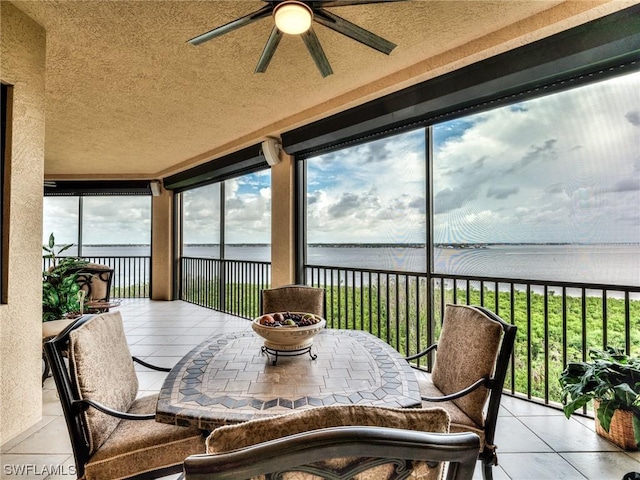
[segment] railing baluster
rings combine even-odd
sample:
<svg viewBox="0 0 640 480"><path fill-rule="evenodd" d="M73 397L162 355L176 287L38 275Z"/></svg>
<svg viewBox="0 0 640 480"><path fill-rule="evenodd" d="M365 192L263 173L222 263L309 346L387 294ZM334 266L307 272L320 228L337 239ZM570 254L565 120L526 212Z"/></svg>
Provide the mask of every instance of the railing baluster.
<svg viewBox="0 0 640 480"><path fill-rule="evenodd" d="M630 312L630 302L629 291L626 291L624 297L625 305L624 303L625 319L625 352L629 355L631 355L631 335Z"/></svg>
<svg viewBox="0 0 640 480"><path fill-rule="evenodd" d="M516 383L515 362L516 356L518 352L518 345L516 340L516 344L514 346L514 351L511 357L511 389L512 393L516 393ZM512 282L510 282L510 310L511 324L516 325L515 312L515 284Z"/></svg>
<svg viewBox="0 0 640 480"><path fill-rule="evenodd" d="M585 289L582 289L581 294L581 310L582 316L581 314L582 332L582 360L586 362L587 356L587 333L586 298L586 294Z"/></svg>
<svg viewBox="0 0 640 480"><path fill-rule="evenodd" d="M527 398L531 398L532 394L531 382L532 374L532 358L531 339L532 335L531 312L531 285L527 284L526 289L526 315L527 337Z"/></svg>
<svg viewBox="0 0 640 480"><path fill-rule="evenodd" d="M149 287L151 274L150 267L150 256L87 256L85 257L77 257L90 263L95 263L110 266L114 271L109 294L111 298L148 298L150 293ZM43 257L43 271L48 270L52 264L52 259ZM67 258L63 256L59 259Z"/></svg>
<svg viewBox="0 0 640 480"><path fill-rule="evenodd" d="M549 327L548 316L549 312L548 303L548 287L546 284L544 287L544 298L543 302L544 316L544 397L545 403L549 403Z"/></svg>
<svg viewBox="0 0 640 480"><path fill-rule="evenodd" d="M608 330L615 323L609 317L611 312L619 312L623 307L612 308L610 302L624 302L624 347L629 354L638 340L631 331L632 313L637 308L635 304L640 287L626 286L581 284L573 282L552 282L457 275L412 273L315 265L307 265L304 270L307 284L325 288L328 328L354 328L370 331L407 355L421 350L423 341L430 345L437 335L434 321L442 320L446 303L487 304L498 314L509 315L509 322L520 327L510 368L509 391L546 404L558 404L559 388L555 379L560 370L570 361L585 358L589 348L600 348L599 337L589 332L589 306L595 301L602 302L602 347L611 340ZM218 270L221 303L229 299L230 305L216 305L217 309L249 318L256 316L260 290L269 286L270 262L217 261L203 273L210 278ZM183 280L183 299L193 302L194 278L195 267L190 258L182 260ZM554 357L558 351L562 356L562 366ZM431 367L431 360L422 360L421 366ZM421 318L426 321L426 334L422 330ZM229 295L222 295L224 287L229 288ZM142 270L140 266L132 266L130 270ZM425 311L421 305L422 297L425 302ZM423 281L426 294L421 292ZM494 286L487 290L489 281Z"/></svg>
<svg viewBox="0 0 640 480"><path fill-rule="evenodd" d="M602 292L602 333L603 331L602 338L602 345L603 349L607 347L608 343L608 313L607 306L608 302L607 299L608 297L606 289L603 289Z"/></svg>
<svg viewBox="0 0 640 480"><path fill-rule="evenodd" d="M568 327L567 324L567 304L566 297L567 299L566 291L567 289L564 285L562 288L562 327L563 331L562 338L563 347L562 345L563 361L563 368L566 367L568 361L567 356L568 347L567 332Z"/></svg>

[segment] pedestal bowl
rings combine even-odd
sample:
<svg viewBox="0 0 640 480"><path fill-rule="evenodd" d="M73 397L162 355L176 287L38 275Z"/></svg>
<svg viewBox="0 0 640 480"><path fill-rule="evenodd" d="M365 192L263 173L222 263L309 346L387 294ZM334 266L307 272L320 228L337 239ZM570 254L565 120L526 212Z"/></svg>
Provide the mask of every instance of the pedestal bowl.
<svg viewBox="0 0 640 480"><path fill-rule="evenodd" d="M263 315L254 319L252 323L253 330L259 335L264 338L264 345L269 349L280 351L295 351L309 348L313 342L313 337L319 333L326 325L326 320L320 316L308 313L300 312L280 312Z"/></svg>

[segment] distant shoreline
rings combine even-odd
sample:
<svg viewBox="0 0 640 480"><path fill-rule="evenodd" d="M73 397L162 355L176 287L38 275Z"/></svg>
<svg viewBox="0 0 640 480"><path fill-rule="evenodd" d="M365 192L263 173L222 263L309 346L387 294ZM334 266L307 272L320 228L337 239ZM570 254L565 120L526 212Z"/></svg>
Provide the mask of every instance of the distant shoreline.
<svg viewBox="0 0 640 480"><path fill-rule="evenodd" d="M479 249L497 246L569 246L573 245L580 246L640 246L640 243L627 242L607 243L579 243L557 242L531 243L520 243L497 242L493 243L438 243L433 245L437 248L458 249ZM308 247L317 248L425 248L425 243L317 243L313 244L308 244ZM83 247L94 248L119 247L128 247L135 248L150 247L150 244L84 244ZM237 244L225 244L226 247L269 247L271 244L257 243L241 243ZM184 247L219 247L219 244L207 244L196 243L192 244L185 244Z"/></svg>

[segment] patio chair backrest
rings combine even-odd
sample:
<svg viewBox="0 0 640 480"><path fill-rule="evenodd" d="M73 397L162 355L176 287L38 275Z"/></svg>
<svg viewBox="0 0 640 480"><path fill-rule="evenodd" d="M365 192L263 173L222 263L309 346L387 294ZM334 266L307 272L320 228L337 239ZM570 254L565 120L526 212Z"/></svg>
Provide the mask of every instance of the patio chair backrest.
<svg viewBox="0 0 640 480"><path fill-rule="evenodd" d="M325 318L325 290L321 288L313 287L302 285L287 285L261 291L261 314L281 312L298 312L311 313Z"/></svg>
<svg viewBox="0 0 640 480"><path fill-rule="evenodd" d="M79 399L92 400L120 411L127 412L136 398L138 391L138 380L125 335L120 312L101 313L69 333L69 362L71 374L74 378L74 385ZM119 418L107 415L93 408L88 408L83 414L89 441L89 453L93 454L104 442L120 422Z"/></svg>
<svg viewBox="0 0 640 480"><path fill-rule="evenodd" d="M107 265L92 263L88 263L78 272L76 281L82 290L86 292L85 301L101 301L108 302L110 299L110 293L114 270Z"/></svg>
<svg viewBox="0 0 640 480"><path fill-rule="evenodd" d="M492 311L480 306L454 305L448 304L446 308L441 335L438 341L437 355L432 375L433 384L445 394L449 394L467 386L480 378L487 377L487 382L476 390L451 401L482 429L482 448L478 457L483 463L483 478L491 478L491 466L497 464L495 441L495 432L504 384L514 346L517 327L506 322ZM452 425L452 432L460 429Z"/></svg>
<svg viewBox="0 0 640 480"><path fill-rule="evenodd" d="M438 344L436 359L432 374L432 382L443 394L448 395L460 391L483 377L490 378L494 372L503 332L501 324L490 317L476 307L464 305L447 305ZM482 386L476 390L452 401L478 425L484 426L484 407L489 394L489 388Z"/></svg>
<svg viewBox="0 0 640 480"><path fill-rule="evenodd" d="M221 427L213 431L207 441L207 455L192 456L185 460L185 480L215 479L278 478L295 480L323 478L357 478L361 480L387 480L404 479L410 474L425 480L438 480L442 478L443 462L452 461L447 479L471 479L479 445L479 438L473 433L448 435L449 415L441 408L419 409L407 409L354 405L333 405ZM267 475L276 472L273 477Z"/></svg>

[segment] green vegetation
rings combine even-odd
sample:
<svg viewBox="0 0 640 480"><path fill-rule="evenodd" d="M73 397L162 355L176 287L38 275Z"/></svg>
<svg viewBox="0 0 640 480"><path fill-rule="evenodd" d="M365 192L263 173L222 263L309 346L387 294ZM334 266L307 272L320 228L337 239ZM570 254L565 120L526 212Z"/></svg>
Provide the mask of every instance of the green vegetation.
<svg viewBox="0 0 640 480"><path fill-rule="evenodd" d="M417 353L437 339L442 316L442 306L448 303L463 303L483 305L499 314L504 320L518 326L513 365L513 376L508 376L506 387L523 394L560 403L562 394L559 379L566 362L585 360L589 349L601 349L608 345L622 347L626 344L625 333L625 299L609 298L603 303L602 295L581 297L574 291L567 291L567 297L549 291L546 295L525 290L501 291L485 288L480 291L479 282L460 283L455 290L448 285L443 289L438 281L433 289L428 289L425 278L397 275L381 276L363 288L347 286L325 286L327 299L327 328L358 329L368 331L381 338L406 356ZM200 279L186 280L183 284L183 299L197 304L249 318L257 317L259 309L259 291L266 286L243 284L227 284L223 305L217 280ZM629 341L631 354L640 354L640 300L629 300ZM428 315L430 299L434 306L433 316Z"/></svg>
<svg viewBox="0 0 640 480"><path fill-rule="evenodd" d="M596 412L599 423L605 431L609 432L612 419L615 411L619 409L633 413L632 422L636 446L640 443L640 357L634 358L627 355L619 349L609 348L605 350L590 350L589 354L590 360L586 362L570 362L560 375L560 382L562 386L562 399L564 413L568 418L576 411L582 408L589 402L597 400L599 404Z"/></svg>
<svg viewBox="0 0 640 480"><path fill-rule="evenodd" d="M145 283L143 284L130 285L125 287L121 287L113 286L111 292L111 298L149 298L150 294L149 289L149 283Z"/></svg>
<svg viewBox="0 0 640 480"><path fill-rule="evenodd" d="M384 339L404 355L411 355L425 348L437 338L442 317L441 305L448 303L481 304L496 312L506 321L518 326L514 356L513 383L507 378L507 389L512 385L516 392L556 402L561 401L561 387L558 380L566 362L583 360L590 348L602 348L606 344L625 346L625 303L623 299L608 298L604 305L602 297L565 297L549 292L546 297L542 294L516 290L497 293L493 290L474 288L437 288L433 290L434 315L429 323L427 303L428 293L424 278L419 283L414 279L407 285L405 281L378 288L336 288L328 291L329 304L327 316L328 325L335 328L354 328L370 331ZM629 302L629 328L631 352L640 352L640 301ZM603 317L606 307L606 339ZM563 356L563 346L566 342L566 352Z"/></svg>
<svg viewBox="0 0 640 480"><path fill-rule="evenodd" d="M43 258L51 260L51 267L42 272L43 279L42 296L43 321L48 321L60 319L71 313L80 311L79 295L80 288L77 282L78 273L87 262L75 257L58 258L60 254L70 248L74 244L63 245L56 250L54 234L52 233L49 238L47 245L43 245L43 249L46 253Z"/></svg>

